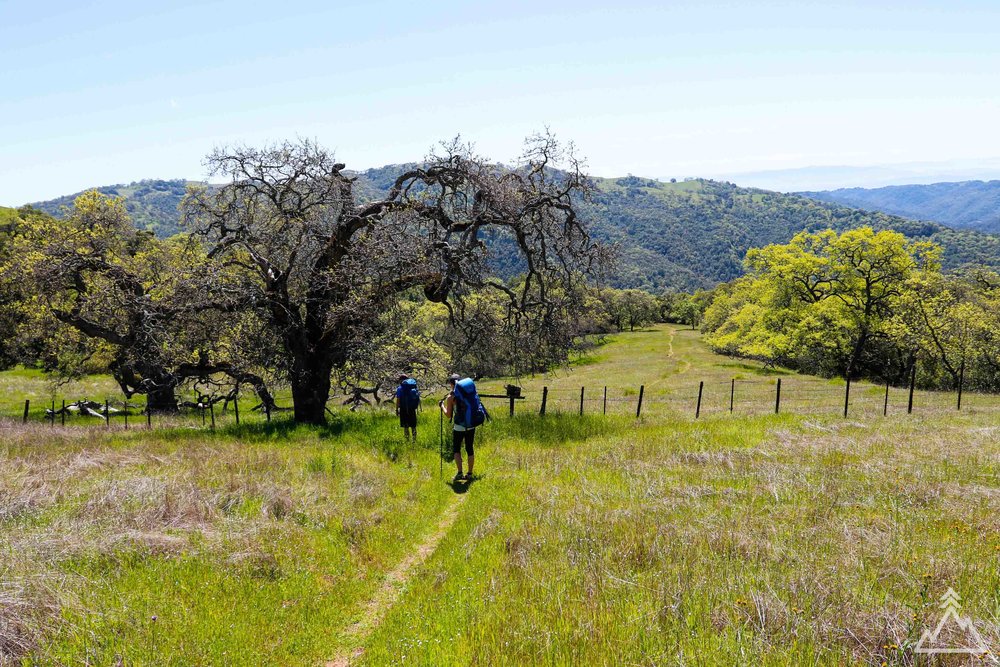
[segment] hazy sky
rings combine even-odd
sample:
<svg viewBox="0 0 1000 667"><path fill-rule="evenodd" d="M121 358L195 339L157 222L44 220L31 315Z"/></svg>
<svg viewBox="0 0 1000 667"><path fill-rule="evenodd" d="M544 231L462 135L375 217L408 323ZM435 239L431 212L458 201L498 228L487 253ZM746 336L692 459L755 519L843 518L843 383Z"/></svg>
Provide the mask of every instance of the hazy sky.
<svg viewBox="0 0 1000 667"><path fill-rule="evenodd" d="M812 165L868 164L1000 157L1000 1L920 1L671 2L508 1L503 3L386 1L382 2L60 2L0 0L0 204L15 205L99 185L149 178L202 178L204 155L217 143L259 143L298 135L319 139L353 169L419 159L433 143L460 133L497 160L517 155L524 135L548 125L561 137L574 140L596 175L697 176Z"/></svg>

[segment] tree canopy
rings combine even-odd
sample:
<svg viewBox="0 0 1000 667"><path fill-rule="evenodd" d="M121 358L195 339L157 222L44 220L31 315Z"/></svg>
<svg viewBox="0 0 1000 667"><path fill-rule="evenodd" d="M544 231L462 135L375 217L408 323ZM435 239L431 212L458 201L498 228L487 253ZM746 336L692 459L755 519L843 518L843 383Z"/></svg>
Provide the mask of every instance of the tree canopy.
<svg viewBox="0 0 1000 667"><path fill-rule="evenodd" d="M790 243L751 250L746 258L747 275L717 289L703 325L708 341L717 351L799 369L811 373L903 381L920 361L922 382L932 386L956 387L967 374L976 387L995 387L997 382L997 333L1000 323L995 275L981 270L963 274L943 274L939 262L940 248L928 242L908 240L899 233L862 228L838 234L832 231L798 234Z"/></svg>
<svg viewBox="0 0 1000 667"><path fill-rule="evenodd" d="M278 342L274 364L284 369L291 384L296 421L315 423L324 421L333 372L340 374L384 333L382 314L415 288L429 301L445 304L453 323L461 322L466 297L479 290L504 296L504 323L514 331L549 332L574 285L596 270L602 257L577 215L576 205L586 191L586 179L572 154L549 135L531 137L519 162L510 168L483 159L456 140L423 163L398 175L386 195L369 201L355 192L355 178L325 150L309 140L259 148L239 147L218 149L207 160L213 175L228 179L223 187L194 189L184 203L185 216L197 236L207 243L209 261L220 269L210 275L232 274L242 302L254 309ZM525 272L517 283L504 282L489 271L487 234L504 239L523 261Z"/></svg>

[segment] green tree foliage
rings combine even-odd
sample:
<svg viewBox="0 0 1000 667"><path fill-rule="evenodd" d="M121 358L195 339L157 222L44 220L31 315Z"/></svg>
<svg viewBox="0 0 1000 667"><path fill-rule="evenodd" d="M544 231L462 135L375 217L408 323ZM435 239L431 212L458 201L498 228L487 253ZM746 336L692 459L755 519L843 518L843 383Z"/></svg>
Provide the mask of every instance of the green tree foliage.
<svg viewBox="0 0 1000 667"><path fill-rule="evenodd" d="M710 290L698 290L692 293L678 292L670 290L664 292L657 296L658 317L659 321L689 325L693 330L701 325L706 310L713 299L717 288Z"/></svg>
<svg viewBox="0 0 1000 667"><path fill-rule="evenodd" d="M996 391L1000 357L998 342L1000 330L1000 296L996 286L998 282L996 274L977 272L961 275L944 275L932 272L923 272L909 281L906 298L902 301L894 322L896 339L921 359L921 378L924 384L953 389L961 384Z"/></svg>
<svg viewBox="0 0 1000 667"><path fill-rule="evenodd" d="M894 319L909 296L908 285L917 274L938 272L939 249L931 243L907 240L901 233L863 228L838 234L832 231L796 234L791 243L752 250L747 257L748 274L720 292L706 313L705 326L709 341L717 350L825 374L841 374L848 378L881 370L880 362L894 338Z"/></svg>
<svg viewBox="0 0 1000 667"><path fill-rule="evenodd" d="M448 310L444 305L428 301L416 293L394 304L377 318L376 333L363 345L356 346L347 364L335 370L335 379L340 392L347 396L346 403L355 406L370 402L369 395L376 403L391 398L401 372L417 380L424 391L436 385L442 385L450 370L450 353L440 342L447 323Z"/></svg>
<svg viewBox="0 0 1000 667"><path fill-rule="evenodd" d="M145 393L150 410L171 411L177 408L175 390L186 378L205 378L220 372L256 387L266 401L270 398L258 377L218 355L231 351L238 338L229 333L239 330L240 319L227 315L240 305L232 300L227 271L211 265L200 245L180 236L164 241L134 227L121 199L90 191L78 197L67 217L58 221L46 215L24 216L12 240L1 275L19 283L24 291L17 303L21 341L36 347L46 367L66 375L78 372L88 360L101 357L126 396Z"/></svg>
<svg viewBox="0 0 1000 667"><path fill-rule="evenodd" d="M0 207L0 369L6 368L15 362L17 355L15 339L20 317L18 305L27 295L24 284L11 272L1 269L10 264L14 252L13 241L26 220L38 215L37 211L28 207L17 210Z"/></svg>
<svg viewBox="0 0 1000 667"><path fill-rule="evenodd" d="M606 288L598 292L599 297L602 302L605 316L612 327L618 331L633 331L658 321L660 317L660 305L655 297L647 292L637 289L622 289Z"/></svg>

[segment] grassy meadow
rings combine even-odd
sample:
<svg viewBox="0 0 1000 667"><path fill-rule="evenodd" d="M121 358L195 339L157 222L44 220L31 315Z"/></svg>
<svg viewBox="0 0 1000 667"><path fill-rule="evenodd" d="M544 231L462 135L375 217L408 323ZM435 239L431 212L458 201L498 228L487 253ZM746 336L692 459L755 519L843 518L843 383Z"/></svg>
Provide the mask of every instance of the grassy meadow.
<svg viewBox="0 0 1000 667"><path fill-rule="evenodd" d="M295 427L278 416L269 425L255 414L239 426L222 414L213 433L190 417L149 430L75 420L66 427L47 425L38 414L22 426L18 405L51 400L51 389L31 370L0 374L0 565L0 664L133 665L496 665L967 664L967 656L928 660L912 652L923 631L939 620L938 598L951 586L986 642L1000 652L1000 410L992 397L969 396L957 413L953 395L916 393L914 414L906 415L906 389L891 388L888 415L883 417L885 387L853 386L849 418L842 417L844 385L714 356L689 329L661 327L619 336L548 377L519 378L527 396L510 419L504 401L490 402L495 419L479 434L475 480L453 487L453 468L438 455L438 416L428 400L416 444L405 444L389 411L339 412L324 429ZM112 392L106 377L74 391ZM542 387L549 387L547 416L537 416ZM483 393L501 392L505 379L481 383ZM781 414L773 414L777 379L782 378ZM694 418L699 382L704 382L701 418ZM641 419L634 418L640 385L645 385ZM737 382L732 415L728 410L733 377ZM971 664L993 664L989 654ZM577 416L584 386L584 417Z"/></svg>

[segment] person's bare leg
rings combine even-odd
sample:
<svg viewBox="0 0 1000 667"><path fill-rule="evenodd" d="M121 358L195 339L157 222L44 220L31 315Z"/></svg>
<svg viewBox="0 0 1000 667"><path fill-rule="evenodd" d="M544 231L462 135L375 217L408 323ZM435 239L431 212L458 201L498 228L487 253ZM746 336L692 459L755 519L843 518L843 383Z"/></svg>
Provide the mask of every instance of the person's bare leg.
<svg viewBox="0 0 1000 667"><path fill-rule="evenodd" d="M474 456L469 454L468 459L468 477L472 478L473 474L474 462Z"/></svg>
<svg viewBox="0 0 1000 667"><path fill-rule="evenodd" d="M463 474L463 460L460 452L455 454L455 459L457 466L457 475L460 476Z"/></svg>

